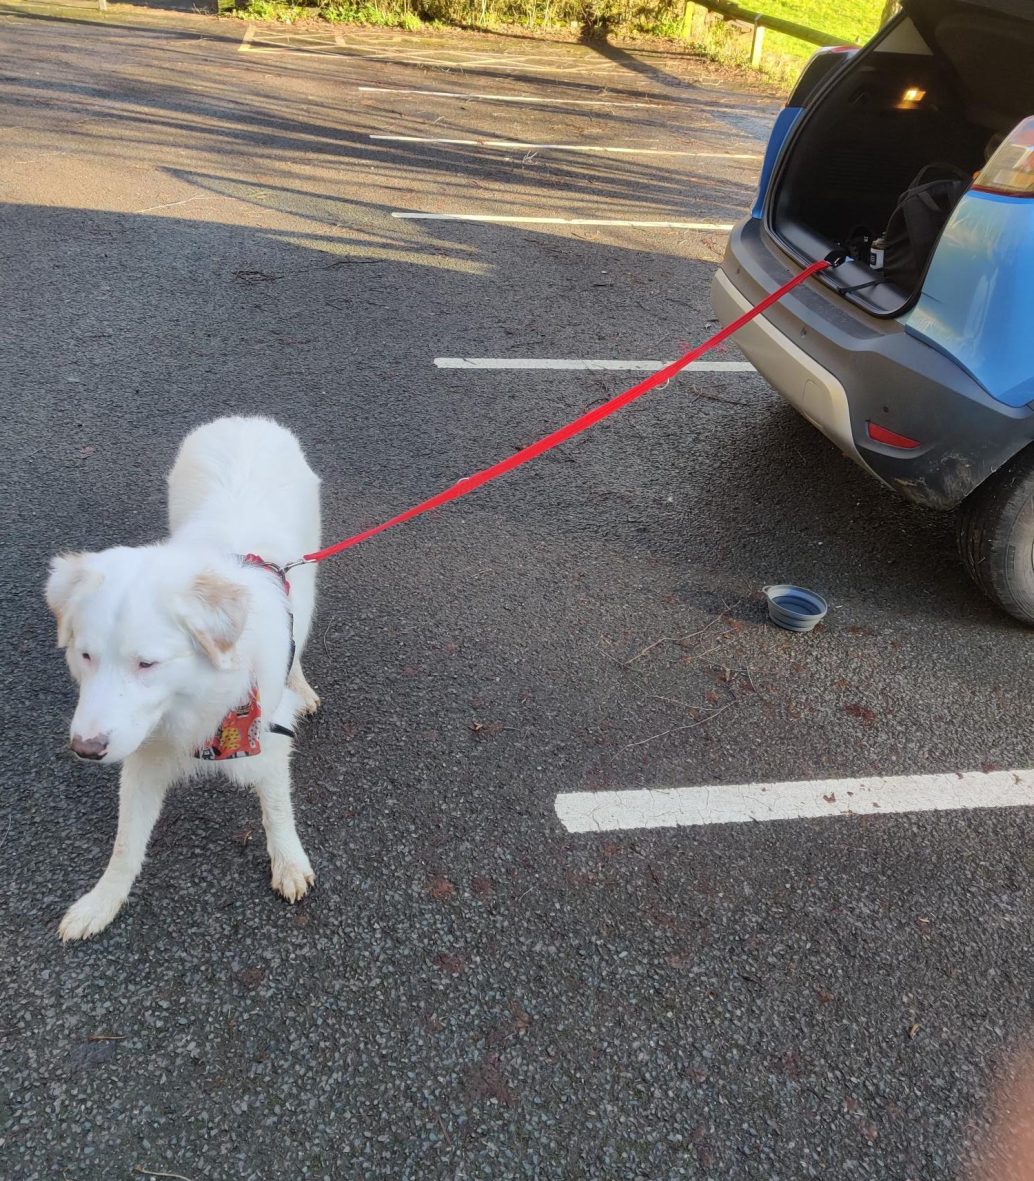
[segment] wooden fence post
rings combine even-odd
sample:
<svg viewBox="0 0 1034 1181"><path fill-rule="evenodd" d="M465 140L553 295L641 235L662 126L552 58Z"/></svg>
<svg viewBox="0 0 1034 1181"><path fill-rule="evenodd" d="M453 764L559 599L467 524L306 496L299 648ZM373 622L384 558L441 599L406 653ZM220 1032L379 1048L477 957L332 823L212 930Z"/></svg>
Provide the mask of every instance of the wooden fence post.
<svg viewBox="0 0 1034 1181"><path fill-rule="evenodd" d="M762 56L765 30L760 21L760 16L756 16L753 25L753 30L750 53L750 63L751 67L756 69L760 67Z"/></svg>

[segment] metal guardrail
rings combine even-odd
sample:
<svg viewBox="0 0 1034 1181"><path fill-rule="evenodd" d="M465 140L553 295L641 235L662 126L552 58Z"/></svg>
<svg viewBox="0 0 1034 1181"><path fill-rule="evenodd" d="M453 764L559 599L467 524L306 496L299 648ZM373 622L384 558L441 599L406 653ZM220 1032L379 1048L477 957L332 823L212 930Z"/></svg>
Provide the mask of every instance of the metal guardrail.
<svg viewBox="0 0 1034 1181"><path fill-rule="evenodd" d="M683 23L683 35L688 37L693 10L702 9L715 14L725 20L750 26L753 31L750 52L750 65L755 68L759 67L762 55L765 28L820 47L845 45L844 38L805 26L778 16L755 12L731 0L687 0ZM886 0L885 15L896 7L898 0Z"/></svg>
<svg viewBox="0 0 1034 1181"><path fill-rule="evenodd" d="M844 39L828 33L813 29L779 17L755 12L739 5L732 0L693 0L699 5L727 19L742 22L758 28L766 28L821 47L845 45Z"/></svg>

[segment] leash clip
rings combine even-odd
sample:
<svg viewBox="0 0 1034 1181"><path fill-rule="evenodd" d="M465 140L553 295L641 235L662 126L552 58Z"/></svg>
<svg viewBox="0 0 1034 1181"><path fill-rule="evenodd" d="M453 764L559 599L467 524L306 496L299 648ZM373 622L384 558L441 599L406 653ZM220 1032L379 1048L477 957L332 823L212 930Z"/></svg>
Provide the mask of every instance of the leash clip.
<svg viewBox="0 0 1034 1181"><path fill-rule="evenodd" d="M280 568L284 574L297 567L307 564L315 564L315 559L304 556L285 564Z"/></svg>
<svg viewBox="0 0 1034 1181"><path fill-rule="evenodd" d="M825 261L829 264L830 270L840 266L851 257L848 251L843 246L838 246L825 255Z"/></svg>

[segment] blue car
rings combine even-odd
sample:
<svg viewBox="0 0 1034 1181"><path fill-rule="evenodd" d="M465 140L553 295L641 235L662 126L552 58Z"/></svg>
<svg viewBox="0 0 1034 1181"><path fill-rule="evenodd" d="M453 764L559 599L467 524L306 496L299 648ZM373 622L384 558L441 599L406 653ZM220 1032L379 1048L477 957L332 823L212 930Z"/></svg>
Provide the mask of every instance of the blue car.
<svg viewBox="0 0 1034 1181"><path fill-rule="evenodd" d="M739 333L736 343L775 389L849 457L903 497L934 509L958 511L960 553L971 576L996 604L1025 623L1034 624L1034 204L1034 8L1033 0L905 0L904 9L862 49L822 51L812 59L772 131L754 208L733 232L710 294L717 317L725 325L814 261L832 254L847 260L802 285Z"/></svg>

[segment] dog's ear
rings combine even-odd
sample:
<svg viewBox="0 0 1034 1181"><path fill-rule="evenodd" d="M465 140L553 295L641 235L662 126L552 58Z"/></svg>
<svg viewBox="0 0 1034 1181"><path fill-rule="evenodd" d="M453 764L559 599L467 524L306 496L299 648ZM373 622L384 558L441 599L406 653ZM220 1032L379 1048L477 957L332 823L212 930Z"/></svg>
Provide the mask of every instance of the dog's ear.
<svg viewBox="0 0 1034 1181"><path fill-rule="evenodd" d="M70 641L72 633L71 618L73 607L87 593L97 588L103 580L103 574L88 565L89 554L81 553L62 554L53 559L50 566L50 573L45 590L46 603L58 622L58 647L66 647Z"/></svg>
<svg viewBox="0 0 1034 1181"><path fill-rule="evenodd" d="M217 668L226 667L227 656L239 639L245 626L249 604L249 596L246 588L211 571L202 571L193 582L187 594L182 617L185 627L199 647Z"/></svg>

